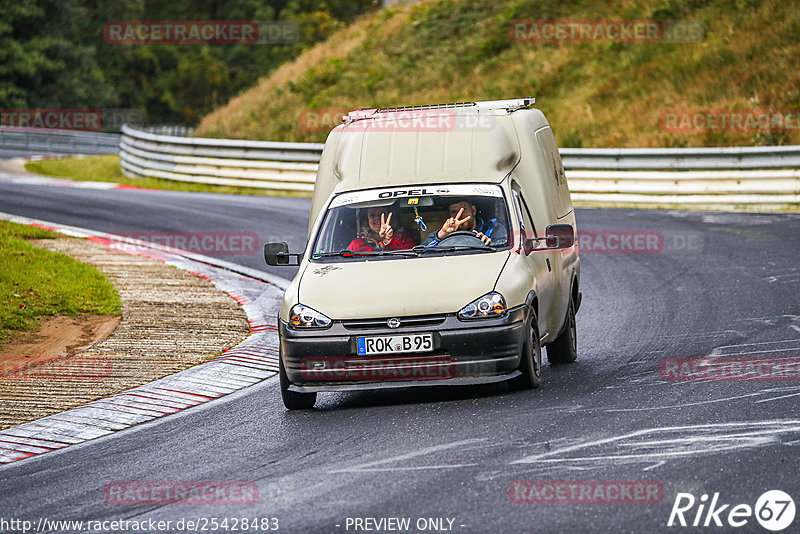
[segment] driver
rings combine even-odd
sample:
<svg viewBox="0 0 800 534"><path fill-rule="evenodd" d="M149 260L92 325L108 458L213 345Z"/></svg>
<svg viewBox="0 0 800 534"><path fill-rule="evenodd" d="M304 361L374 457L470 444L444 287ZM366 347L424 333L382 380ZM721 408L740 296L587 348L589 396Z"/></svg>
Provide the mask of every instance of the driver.
<svg viewBox="0 0 800 534"><path fill-rule="evenodd" d="M507 238L507 231L504 226L496 217L485 221L477 215L477 207L468 200L459 200L449 205L448 210L450 217L444 223L441 229L431 234L421 243L427 247L434 247L448 235L456 231L471 231L487 246L492 246L492 235L499 243Z"/></svg>

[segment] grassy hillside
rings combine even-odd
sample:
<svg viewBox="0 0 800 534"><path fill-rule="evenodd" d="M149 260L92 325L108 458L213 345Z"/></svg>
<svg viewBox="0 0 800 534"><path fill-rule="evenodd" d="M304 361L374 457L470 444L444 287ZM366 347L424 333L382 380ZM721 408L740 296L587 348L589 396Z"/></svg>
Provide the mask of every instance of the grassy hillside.
<svg viewBox="0 0 800 534"><path fill-rule="evenodd" d="M800 52L800 12L795 2L746 0L646 0L639 2L616 2L553 0L429 0L410 5L387 9L361 19L274 73L202 120L196 136L292 141L324 141L328 128L313 128L306 119L310 110L331 110L533 96L554 127L560 145L568 147L629 147L800 144L800 129L796 115L785 131L668 131L664 126L664 113L670 110L770 110L800 112L800 71L796 68ZM641 19L702 21L705 30L702 41L690 43L625 43L604 41L541 43L511 42L508 23L518 20L628 20Z"/></svg>

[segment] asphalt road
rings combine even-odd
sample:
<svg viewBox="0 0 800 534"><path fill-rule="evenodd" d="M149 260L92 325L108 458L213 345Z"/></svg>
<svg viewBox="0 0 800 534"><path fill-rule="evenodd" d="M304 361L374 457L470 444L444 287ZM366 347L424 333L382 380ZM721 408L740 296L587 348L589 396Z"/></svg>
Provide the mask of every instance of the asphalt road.
<svg viewBox="0 0 800 534"><path fill-rule="evenodd" d="M800 355L800 214L756 214L584 209L577 211L579 231L593 239L581 248L583 305L578 315L579 359L573 364L543 368L542 386L535 391L509 392L504 386L322 394L315 410L289 413L282 407L277 381L273 379L220 400L96 440L0 468L0 519L29 519L173 521L202 518L277 518L281 532L356 532L354 518L410 518L413 533L420 518L451 518L453 532L766 532L751 515L739 529L727 524L729 511L739 503L753 507L766 490L781 490L800 500L800 384L796 371L780 380L669 381L659 371L669 358L760 358L785 365ZM253 231L264 241L279 238L298 248L305 242L307 200L119 190L106 191L0 184L0 210L105 231ZM104 488L120 481L240 481L258 484L258 501L249 505L164 505L120 506L104 502ZM532 499L535 492L520 492L515 481L538 481L544 500L546 483L596 481L613 497L611 481L642 481L662 490L652 502L605 503L514 503L511 498ZM663 246L634 253L604 253L597 248L632 233L663 235ZM691 526L703 494L708 495L697 528L666 527L678 493L692 494L698 502L683 515ZM715 492L723 526L702 526ZM263 270L260 253L223 258ZM799 518L784 532L798 532ZM291 271L270 271L290 278Z"/></svg>
<svg viewBox="0 0 800 534"><path fill-rule="evenodd" d="M24 150L20 149L0 149L0 158L7 158L30 157L37 154L31 151Z"/></svg>
<svg viewBox="0 0 800 534"><path fill-rule="evenodd" d="M292 278L297 268L269 268L264 261L262 244L273 241L287 241L292 252L302 252L306 245L310 198L243 196L144 190L99 190L79 188L9 184L0 182L0 211L47 220L58 223L129 236L173 246L177 237L190 243L193 236L198 237L193 248L186 245L182 248L288 278ZM203 242L203 236L212 236L213 240Z"/></svg>

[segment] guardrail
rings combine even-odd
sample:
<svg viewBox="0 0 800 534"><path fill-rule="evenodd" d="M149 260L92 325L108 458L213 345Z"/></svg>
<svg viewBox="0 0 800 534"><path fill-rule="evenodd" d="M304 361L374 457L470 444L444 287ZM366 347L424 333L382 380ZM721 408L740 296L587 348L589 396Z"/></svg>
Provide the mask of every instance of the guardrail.
<svg viewBox="0 0 800 534"><path fill-rule="evenodd" d="M194 128L186 126L167 124L165 125L160 125L138 126L134 129L138 131L165 136L190 137L194 132Z"/></svg>
<svg viewBox="0 0 800 534"><path fill-rule="evenodd" d="M307 143L287 143L166 136L139 130L123 124L120 145L121 163L124 173L130 177L147 176L179 181L294 191L312 191L316 172L323 145Z"/></svg>
<svg viewBox="0 0 800 534"><path fill-rule="evenodd" d="M568 148L560 150L565 167L570 169L637 170L695 170L706 169L710 170L791 168L800 169L800 146L761 146L757 147L689 148L643 148L621 149L580 149Z"/></svg>
<svg viewBox="0 0 800 534"><path fill-rule="evenodd" d="M717 209L798 209L800 205L800 146L696 148L686 149L561 149L561 154L575 205L666 207L701 207ZM323 144L291 143L199 138L161 135L124 125L120 145L121 163L125 174L131 177L148 176L180 181L303 192L312 191Z"/></svg>
<svg viewBox="0 0 800 534"><path fill-rule="evenodd" d="M0 150L21 151L19 152L48 154L52 153L61 154L115 154L119 152L121 134L104 133L88 131L61 130L37 128L0 127Z"/></svg>

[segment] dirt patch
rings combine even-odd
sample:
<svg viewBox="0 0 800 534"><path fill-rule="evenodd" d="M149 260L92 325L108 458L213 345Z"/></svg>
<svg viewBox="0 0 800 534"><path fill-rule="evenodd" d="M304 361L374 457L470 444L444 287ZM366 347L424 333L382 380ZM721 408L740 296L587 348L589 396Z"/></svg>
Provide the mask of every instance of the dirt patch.
<svg viewBox="0 0 800 534"><path fill-rule="evenodd" d="M0 348L0 376L19 370L29 369L34 364L41 364L70 357L89 348L108 337L116 328L121 320L120 316L94 315L72 317L68 316L59 316L44 318L39 329L16 338Z"/></svg>

